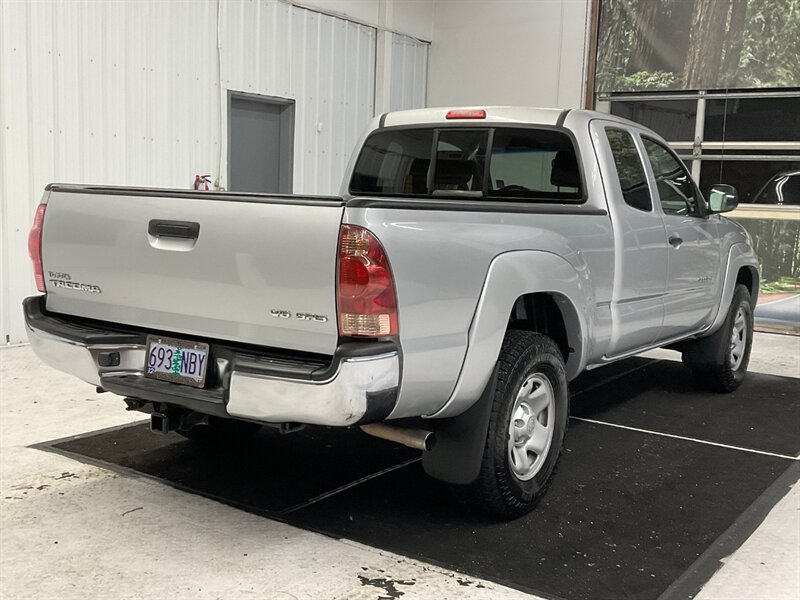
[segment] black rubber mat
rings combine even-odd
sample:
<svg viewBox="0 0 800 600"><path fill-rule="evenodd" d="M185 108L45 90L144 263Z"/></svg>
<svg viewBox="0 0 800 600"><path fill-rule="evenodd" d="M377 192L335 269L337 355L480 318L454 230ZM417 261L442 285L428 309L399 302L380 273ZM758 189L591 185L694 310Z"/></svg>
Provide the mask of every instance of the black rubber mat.
<svg viewBox="0 0 800 600"><path fill-rule="evenodd" d="M412 451L351 431L313 427L285 437L269 429L247 444L222 451L203 450L175 435L155 436L143 424L52 443L55 450L149 474L182 488L301 526L399 553L535 593L566 598L656 598L668 588L796 461L573 419L557 475L548 494L534 513L511 523L495 523L463 509L447 487L425 477ZM722 396L695 392L686 371L677 363L634 359L586 374L573 385L573 413L579 417L783 454L796 454L800 402L796 380L754 375L734 394ZM369 475L405 464L375 477Z"/></svg>
<svg viewBox="0 0 800 600"><path fill-rule="evenodd" d="M387 443L360 432L325 428L309 428L283 436L274 429L264 428L256 437L231 448L208 449L189 441L176 434L158 435L150 432L148 424L141 423L122 428L106 431L90 437L81 437L56 444L57 449L113 464L165 480L176 486L263 514L276 515L310 499L369 475L418 456L417 451Z"/></svg>
<svg viewBox="0 0 800 600"><path fill-rule="evenodd" d="M595 370L580 378L573 387L571 415L741 447L795 456L800 450L800 379L749 373L738 390L731 394L698 391L689 371L679 361L654 361L636 358Z"/></svg>
<svg viewBox="0 0 800 600"><path fill-rule="evenodd" d="M640 433L614 430L596 424L578 423L571 429L557 475L542 503L529 516L510 523L497 524L478 517L455 505L448 489L428 480L417 463L289 515L292 523L434 563L528 591L572 599L625 598L656 598L679 577L788 466L788 460L745 453Z"/></svg>

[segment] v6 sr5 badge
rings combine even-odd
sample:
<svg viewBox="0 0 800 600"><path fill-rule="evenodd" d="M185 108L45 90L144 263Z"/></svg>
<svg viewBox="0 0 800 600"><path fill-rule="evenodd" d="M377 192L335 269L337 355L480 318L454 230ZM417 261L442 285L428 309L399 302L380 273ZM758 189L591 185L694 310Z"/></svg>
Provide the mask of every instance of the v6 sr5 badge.
<svg viewBox="0 0 800 600"><path fill-rule="evenodd" d="M273 318L288 319L294 318L301 320L323 323L328 321L328 317L325 315L313 314L315 313L298 312L293 314L291 311L282 309L271 309L270 314Z"/></svg>

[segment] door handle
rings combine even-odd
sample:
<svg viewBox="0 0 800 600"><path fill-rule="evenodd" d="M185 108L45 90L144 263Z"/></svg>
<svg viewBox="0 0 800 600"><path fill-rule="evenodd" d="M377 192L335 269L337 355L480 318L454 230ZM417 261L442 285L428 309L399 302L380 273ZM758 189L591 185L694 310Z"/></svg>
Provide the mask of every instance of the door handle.
<svg viewBox="0 0 800 600"><path fill-rule="evenodd" d="M199 237L200 223L183 221L159 220L154 220L149 221L148 229L148 233L156 237L161 237L196 240Z"/></svg>
<svg viewBox="0 0 800 600"><path fill-rule="evenodd" d="M675 248L679 248L683 241L682 238L675 234L672 234L668 239L669 244Z"/></svg>

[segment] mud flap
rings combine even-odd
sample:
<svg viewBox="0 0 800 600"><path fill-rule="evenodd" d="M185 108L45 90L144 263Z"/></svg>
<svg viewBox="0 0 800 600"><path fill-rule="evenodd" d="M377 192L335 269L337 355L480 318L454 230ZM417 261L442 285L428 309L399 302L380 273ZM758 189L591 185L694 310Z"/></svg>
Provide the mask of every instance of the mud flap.
<svg viewBox="0 0 800 600"><path fill-rule="evenodd" d="M497 379L497 366L495 366L491 378L479 400L470 408L460 415L446 419L433 419L426 421L426 428L436 432L436 444L432 450L423 453L423 468L429 476L450 484L465 485L471 483L477 478L482 462Z"/></svg>

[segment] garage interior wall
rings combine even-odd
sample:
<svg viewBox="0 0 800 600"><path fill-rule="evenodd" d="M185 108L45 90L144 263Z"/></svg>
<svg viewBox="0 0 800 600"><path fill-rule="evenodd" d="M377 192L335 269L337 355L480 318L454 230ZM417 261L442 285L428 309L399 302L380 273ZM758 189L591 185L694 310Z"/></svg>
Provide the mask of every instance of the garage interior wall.
<svg viewBox="0 0 800 600"><path fill-rule="evenodd" d="M389 107L391 111L411 109L426 106L428 53L429 45L411 37L392 33L391 74L391 88Z"/></svg>
<svg viewBox="0 0 800 600"><path fill-rule="evenodd" d="M435 0L433 43L430 54L428 86L428 106L476 105L512 105L569 108L582 108L588 38L590 0L537 0L533 1L503 0Z"/></svg>
<svg viewBox="0 0 800 600"><path fill-rule="evenodd" d="M302 8L294 3L271 0L231 0L223 2L165 2L158 0L127 2L74 2L0 0L0 265L0 344L26 341L20 305L23 298L35 292L26 246L27 233L44 186L52 181L104 184L191 188L195 175L227 173L226 155L227 89L296 100L294 186L296 193L337 193L350 152L374 112L376 38L381 24L403 23L412 36L424 35L430 25L431 3L427 1L394 7L392 0L318 0L313 3L332 15ZM424 90L425 69L414 65L390 92L410 108L426 97L421 91L406 97L404 89ZM346 18L353 7L383 23L354 22Z"/></svg>
<svg viewBox="0 0 800 600"><path fill-rule="evenodd" d="M354 145L373 116L376 32L374 28L278 2L222 2L220 26L223 40L221 59L223 88L274 97L295 99L295 130L294 191L303 194L337 194L343 173ZM219 172L227 173L227 163Z"/></svg>

